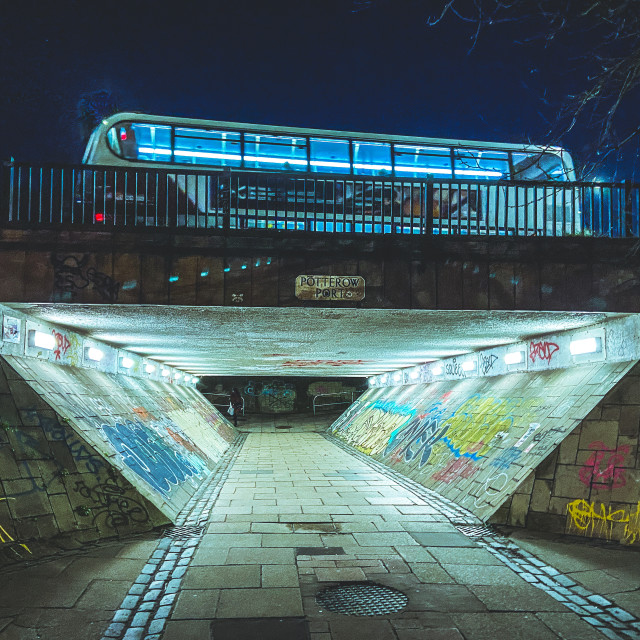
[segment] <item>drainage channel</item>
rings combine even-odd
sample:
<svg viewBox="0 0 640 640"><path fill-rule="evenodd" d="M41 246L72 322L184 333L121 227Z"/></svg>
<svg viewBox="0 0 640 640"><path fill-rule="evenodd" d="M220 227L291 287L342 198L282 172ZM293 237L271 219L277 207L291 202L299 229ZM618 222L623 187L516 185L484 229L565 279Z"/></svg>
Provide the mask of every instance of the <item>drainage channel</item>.
<svg viewBox="0 0 640 640"><path fill-rule="evenodd" d="M163 535L152 554L113 617L111 623L105 632L102 640L159 640L172 610L183 578L202 536L212 508L227 478L236 456L247 438L247 433L240 433L234 442L227 450L214 470L194 494L177 517L175 525L164 530Z"/></svg>
<svg viewBox="0 0 640 640"><path fill-rule="evenodd" d="M492 527L481 522L476 516L449 500L398 473L348 445L332 435L325 433L324 437L354 457L385 476L390 477L401 486L426 502L428 506L450 519L451 523L463 534L488 551L530 584L542 590L575 613L584 621L612 640L640 640L640 619L602 596L586 589L567 576L530 553L520 548L517 544L495 531Z"/></svg>

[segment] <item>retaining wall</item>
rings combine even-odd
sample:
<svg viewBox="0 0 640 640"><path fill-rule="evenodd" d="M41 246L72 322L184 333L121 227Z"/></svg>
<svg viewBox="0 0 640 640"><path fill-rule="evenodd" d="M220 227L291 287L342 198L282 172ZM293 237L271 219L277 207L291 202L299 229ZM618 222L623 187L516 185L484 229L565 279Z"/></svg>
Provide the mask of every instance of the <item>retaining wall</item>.
<svg viewBox="0 0 640 640"><path fill-rule="evenodd" d="M173 520L217 462L237 434L232 426L193 388L53 363L32 358L7 356L0 359L0 554L11 556L31 554L33 542L73 531L80 541L146 530Z"/></svg>

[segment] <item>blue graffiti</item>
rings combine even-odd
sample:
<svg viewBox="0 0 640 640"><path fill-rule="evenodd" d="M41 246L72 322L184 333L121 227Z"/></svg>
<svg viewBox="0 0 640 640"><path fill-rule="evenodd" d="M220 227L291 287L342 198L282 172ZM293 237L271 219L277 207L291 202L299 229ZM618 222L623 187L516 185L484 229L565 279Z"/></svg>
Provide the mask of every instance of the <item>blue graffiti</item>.
<svg viewBox="0 0 640 640"><path fill-rule="evenodd" d="M142 423L128 420L123 424L117 421L115 426L103 424L102 429L115 450L121 455L125 464L141 478L162 494L171 492L171 485L177 485L193 476L201 476L208 468L201 458L181 447L177 443L173 444L166 441L156 432Z"/></svg>
<svg viewBox="0 0 640 640"><path fill-rule="evenodd" d="M443 441L451 452L452 452L455 458L468 458L475 461L480 460L483 456L479 456L477 452L470 453L466 452L461 454L461 448L456 448L448 437L444 437Z"/></svg>
<svg viewBox="0 0 640 640"><path fill-rule="evenodd" d="M491 466L501 470L505 470L509 468L511 464L517 461L521 457L522 453L520 449L513 447L504 451L494 460L490 464Z"/></svg>

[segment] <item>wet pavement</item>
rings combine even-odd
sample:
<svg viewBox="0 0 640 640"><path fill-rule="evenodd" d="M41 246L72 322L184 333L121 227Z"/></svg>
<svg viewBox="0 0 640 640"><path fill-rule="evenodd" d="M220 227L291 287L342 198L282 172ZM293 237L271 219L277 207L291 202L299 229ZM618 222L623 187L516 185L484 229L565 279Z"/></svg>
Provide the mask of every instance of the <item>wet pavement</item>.
<svg viewBox="0 0 640 640"><path fill-rule="evenodd" d="M541 639L640 638L640 554L635 550L522 530L494 531L449 503L323 435L330 417L260 418L239 424L244 434L182 512L174 529L124 541L109 541L0 569L0 640L63 639L187 640L263 638L329 640L383 639L410 640L421 638L478 640L511 637Z"/></svg>

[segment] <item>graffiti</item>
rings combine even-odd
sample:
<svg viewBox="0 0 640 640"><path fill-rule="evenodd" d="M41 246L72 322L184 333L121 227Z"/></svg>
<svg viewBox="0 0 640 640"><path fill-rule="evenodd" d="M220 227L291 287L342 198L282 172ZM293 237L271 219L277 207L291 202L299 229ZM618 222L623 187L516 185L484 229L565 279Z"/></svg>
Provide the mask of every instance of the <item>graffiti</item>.
<svg viewBox="0 0 640 640"><path fill-rule="evenodd" d="M104 424L100 427L114 448L122 457L124 464L156 490L165 495L171 491L171 485L177 485L195 476L200 477L207 469L206 465L200 457L179 447L174 441L172 446L150 427L141 423L128 420L124 423L116 422L114 426Z"/></svg>
<svg viewBox="0 0 640 640"><path fill-rule="evenodd" d="M523 436L515 443L514 448L520 448L524 442L540 428L540 423L530 423L529 427Z"/></svg>
<svg viewBox="0 0 640 640"><path fill-rule="evenodd" d="M86 254L81 258L71 255L60 258L53 253L51 258L54 268L54 289L69 293L87 288L89 285L105 300L116 303L121 285L106 274L98 271L93 267L86 268L90 255Z"/></svg>
<svg viewBox="0 0 640 640"><path fill-rule="evenodd" d="M25 550L30 554L33 554L29 548L26 544L16 542L15 538L10 535L4 527L0 524L0 545L8 545L9 547L18 557L22 557L19 551L13 547L17 546ZM11 498L0 498L0 502L7 500Z"/></svg>
<svg viewBox="0 0 640 640"><path fill-rule="evenodd" d="M504 471L490 476L485 482L478 496L473 501L474 507L479 508L492 499L500 495L507 485L508 477Z"/></svg>
<svg viewBox="0 0 640 640"><path fill-rule="evenodd" d="M71 345L71 344L67 336L53 329L52 332L56 342L54 352L55 360L60 360L62 355L66 355Z"/></svg>
<svg viewBox="0 0 640 640"><path fill-rule="evenodd" d="M495 468L505 470L507 469L515 462L520 458L522 454L521 450L515 447L512 447L501 452L499 456L495 459L491 461L490 465Z"/></svg>
<svg viewBox="0 0 640 640"><path fill-rule="evenodd" d="M369 360L362 360L357 360L289 360L282 363L282 366L287 367L301 367L324 366L340 367L346 365L353 365L366 364Z"/></svg>
<svg viewBox="0 0 640 640"><path fill-rule="evenodd" d="M445 365L445 371L447 375L462 376L463 372L461 365L456 358L453 358L452 362Z"/></svg>
<svg viewBox="0 0 640 640"><path fill-rule="evenodd" d="M545 362L549 363L554 355L561 348L555 343L544 341L531 341L529 348L529 356L532 362L534 362L538 359Z"/></svg>
<svg viewBox="0 0 640 640"><path fill-rule="evenodd" d="M487 355L480 353L480 369L483 375L485 375L490 371L491 371L495 363L498 359L497 355L490 354L492 355Z"/></svg>
<svg viewBox="0 0 640 640"><path fill-rule="evenodd" d="M625 524L624 528L621 533L621 543L632 544L640 540L640 502L638 502L634 511L616 507L606 506L602 503L597 508L595 502L590 503L582 499L578 499L568 503L567 508L570 528L574 528L588 536L602 537L611 540L615 524Z"/></svg>
<svg viewBox="0 0 640 640"><path fill-rule="evenodd" d="M480 468L471 461L471 460L463 458L449 460L445 468L435 473L430 477L434 480L448 484L457 479L467 479L472 477Z"/></svg>
<svg viewBox="0 0 640 640"><path fill-rule="evenodd" d="M74 491L92 502L93 506L89 507L87 514L93 515L93 525L97 524L101 520L105 526L113 529L139 523L146 523L149 519L149 515L143 504L125 495L127 490L119 484L117 476L110 470L107 479L90 488L83 480L75 482Z"/></svg>
<svg viewBox="0 0 640 640"><path fill-rule="evenodd" d="M295 394L295 386L293 383L285 382L281 380L274 380L265 383L255 382L250 380L247 384L244 390L245 394L247 395L256 397L262 395L275 397L276 396L289 396Z"/></svg>
<svg viewBox="0 0 640 640"><path fill-rule="evenodd" d="M153 417L146 408L142 407L133 407L132 409L133 413L134 413L139 416L142 420L146 420L153 419Z"/></svg>
<svg viewBox="0 0 640 640"><path fill-rule="evenodd" d="M579 479L585 486L600 489L619 488L626 485L625 470L622 466L630 450L628 445L622 445L616 448L609 448L600 441L596 441L589 444L589 449L594 450L579 472Z"/></svg>

